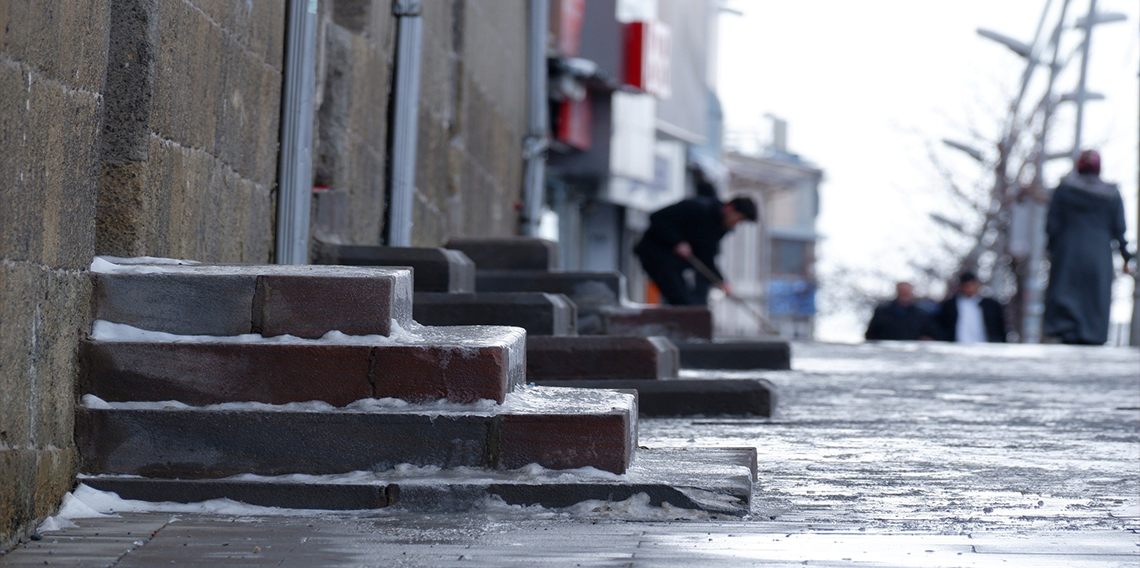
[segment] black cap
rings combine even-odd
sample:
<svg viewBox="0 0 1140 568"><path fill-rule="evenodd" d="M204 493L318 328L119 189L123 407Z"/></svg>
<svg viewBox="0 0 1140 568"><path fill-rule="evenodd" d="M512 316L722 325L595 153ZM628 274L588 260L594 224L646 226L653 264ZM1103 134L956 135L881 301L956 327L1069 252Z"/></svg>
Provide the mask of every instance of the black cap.
<svg viewBox="0 0 1140 568"><path fill-rule="evenodd" d="M958 277L959 284L975 281L979 281L977 275L972 272L967 271L961 273Z"/></svg>
<svg viewBox="0 0 1140 568"><path fill-rule="evenodd" d="M733 198L727 205L732 205L736 211L740 213L749 221L756 222L757 220L757 207L754 201L750 197L740 197Z"/></svg>

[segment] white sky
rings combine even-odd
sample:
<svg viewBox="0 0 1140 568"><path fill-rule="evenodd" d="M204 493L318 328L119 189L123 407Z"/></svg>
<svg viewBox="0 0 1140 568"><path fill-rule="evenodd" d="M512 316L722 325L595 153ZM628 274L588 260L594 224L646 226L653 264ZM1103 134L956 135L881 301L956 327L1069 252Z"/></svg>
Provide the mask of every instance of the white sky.
<svg viewBox="0 0 1140 568"><path fill-rule="evenodd" d="M906 261L931 254L943 234L929 219L930 212L952 213L945 188L927 156L927 144L935 144L940 157L968 183L993 183L974 161L940 145L942 137L968 141L971 128L982 131L994 141L1024 68L1023 60L1005 47L976 35L976 28L987 28L1029 43L1046 0L863 0L733 0L727 4L745 15L723 15L720 20L718 90L724 106L727 132L767 132L766 112L788 120L788 149L825 169L819 230L826 236L820 251L820 267L824 275L838 266L879 269L898 279L915 278ZM1120 183L1129 217L1129 241L1135 247L1140 89L1140 4L1134 0L1098 0L1098 11L1126 13L1129 21L1098 26L1094 35L1087 87L1106 96L1106 101L1087 103L1083 144L1100 148L1103 158L1103 177ZM821 339L846 340L860 337L866 314L822 317L817 328ZM1072 118L1061 114L1053 132L1051 152L1072 147ZM1126 320L1131 309L1120 298L1130 296L1132 286L1120 281L1113 319ZM1066 93L1074 88L1079 60L1072 61L1057 90ZM1069 20L1088 11L1088 0L1072 0ZM1080 33L1070 30L1065 37L1070 44L1080 43ZM1067 167L1047 172L1055 180ZM881 283L884 295L894 286L890 281ZM940 296L940 289L919 291Z"/></svg>

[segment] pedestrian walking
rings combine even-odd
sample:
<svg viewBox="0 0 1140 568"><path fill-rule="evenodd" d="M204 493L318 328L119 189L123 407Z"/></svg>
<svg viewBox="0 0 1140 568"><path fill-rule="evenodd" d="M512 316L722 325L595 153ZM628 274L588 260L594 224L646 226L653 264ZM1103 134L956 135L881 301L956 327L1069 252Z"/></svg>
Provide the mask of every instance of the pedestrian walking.
<svg viewBox="0 0 1140 568"><path fill-rule="evenodd" d="M896 295L893 300L882 303L876 307L865 334L866 340L908 340L931 339L930 324L930 314L917 304L912 283L898 282L896 286Z"/></svg>
<svg viewBox="0 0 1140 568"><path fill-rule="evenodd" d="M970 272L964 272L958 277L958 292L943 302L937 318L938 327L942 340L960 343L1007 342L1003 307L995 299L983 297L979 294L981 284L976 275Z"/></svg>
<svg viewBox="0 0 1140 568"><path fill-rule="evenodd" d="M757 221L757 209L755 203L747 197L737 197L724 204L714 196L701 196L682 201L659 210L650 216L650 225L635 249L644 270L657 286L668 303L674 305L706 305L711 281L703 274L693 270L691 281L685 278L685 271L694 269L690 257L709 269L718 281L717 286L731 296L732 290L715 264L715 259L719 252L719 242L741 221Z"/></svg>
<svg viewBox="0 0 1140 568"><path fill-rule="evenodd" d="M1124 272L1130 273L1131 254L1127 249L1123 202L1117 186L1100 180L1100 155L1092 149L1080 153L1075 172L1064 178L1054 192L1048 211L1046 229L1051 263L1048 288L1046 292L1043 334L1069 344L1105 344L1108 336L1112 284L1115 274L1113 259L1113 241L1124 262Z"/></svg>

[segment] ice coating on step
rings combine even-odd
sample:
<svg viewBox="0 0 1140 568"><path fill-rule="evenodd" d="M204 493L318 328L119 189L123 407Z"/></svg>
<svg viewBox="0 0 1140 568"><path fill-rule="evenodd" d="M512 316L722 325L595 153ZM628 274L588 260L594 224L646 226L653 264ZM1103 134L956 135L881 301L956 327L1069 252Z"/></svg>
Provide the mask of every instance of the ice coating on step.
<svg viewBox="0 0 1140 568"><path fill-rule="evenodd" d="M218 276L264 275L342 277L374 277L389 276L399 279L408 278L407 286L397 292L407 298L411 298L411 272L408 268L389 267L334 266L322 265L256 265L200 264L196 262L173 259L150 259L146 262L134 262L141 259L114 259L118 262L112 262L113 257L96 257L88 269L92 272L102 274L169 274L192 275L196 274Z"/></svg>

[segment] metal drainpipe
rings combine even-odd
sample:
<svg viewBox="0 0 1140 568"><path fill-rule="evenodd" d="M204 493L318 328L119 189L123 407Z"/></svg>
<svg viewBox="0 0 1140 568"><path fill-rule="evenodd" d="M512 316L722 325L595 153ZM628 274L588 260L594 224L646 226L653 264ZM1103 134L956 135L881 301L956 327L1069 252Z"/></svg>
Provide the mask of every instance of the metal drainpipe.
<svg viewBox="0 0 1140 568"><path fill-rule="evenodd" d="M316 47L317 13L317 0L289 0L281 123L275 261L280 264L306 264L308 260L310 215L312 184L312 146L314 85L314 62Z"/></svg>
<svg viewBox="0 0 1140 568"><path fill-rule="evenodd" d="M389 151L391 170L389 191L388 234L387 245L392 246L411 247L418 135L418 118L422 64L422 37L423 33L422 4L420 0L396 0L393 5L393 13L398 19L398 37L394 97L394 112Z"/></svg>
<svg viewBox="0 0 1140 568"><path fill-rule="evenodd" d="M544 203L545 167L545 155L547 148L548 103L547 98L547 52L548 0L529 0L527 114L528 132L524 142L523 154L525 161L524 188L524 205L521 231L523 235L537 236Z"/></svg>

